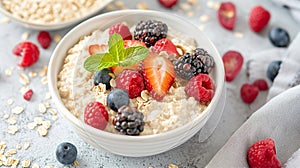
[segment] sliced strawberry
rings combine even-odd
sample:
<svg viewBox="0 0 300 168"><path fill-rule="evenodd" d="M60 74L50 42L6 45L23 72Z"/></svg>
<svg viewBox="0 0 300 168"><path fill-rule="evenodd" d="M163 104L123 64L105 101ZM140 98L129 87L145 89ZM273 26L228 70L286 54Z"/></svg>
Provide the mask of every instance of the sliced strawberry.
<svg viewBox="0 0 300 168"><path fill-rule="evenodd" d="M159 3L166 8L171 8L177 4L178 0L158 0Z"/></svg>
<svg viewBox="0 0 300 168"><path fill-rule="evenodd" d="M140 41L136 40L124 40L124 46L125 48L137 46L142 46L147 47L146 44Z"/></svg>
<svg viewBox="0 0 300 168"><path fill-rule="evenodd" d="M114 73L117 77L122 71L126 69L131 70L138 70L139 66L139 63L136 63L136 64L129 66L126 67L122 66L114 66L109 68L114 72Z"/></svg>
<svg viewBox="0 0 300 168"><path fill-rule="evenodd" d="M122 72L123 70L128 69L133 70L137 70L139 66L139 63L137 63L135 64L127 67L119 66L115 66L110 68L114 73L116 76ZM124 46L125 48L137 46L142 46L146 47L145 43L142 42L137 40L124 40Z"/></svg>
<svg viewBox="0 0 300 168"><path fill-rule="evenodd" d="M89 46L89 51L90 55L92 55L98 53L104 53L108 51L108 46L105 44L94 44Z"/></svg>
<svg viewBox="0 0 300 168"><path fill-rule="evenodd" d="M174 54L178 56L179 54L177 50L177 48L173 43L172 41L166 38L163 38L156 42L152 49L153 49L154 52L159 53L163 51L165 51L169 54Z"/></svg>
<svg viewBox="0 0 300 168"><path fill-rule="evenodd" d="M243 64L243 57L240 53L236 51L230 50L225 53L222 58L225 70L225 73L226 81L230 82L230 81L234 80L236 76L237 76L241 69Z"/></svg>
<svg viewBox="0 0 300 168"><path fill-rule="evenodd" d="M174 81L176 74L173 63L169 60L167 58L156 56L151 53L150 53L148 57L143 60L142 65L142 72L144 77L145 85L146 83L146 88L149 92L152 98L159 101L163 100L164 97L167 93L174 82Z"/></svg>
<svg viewBox="0 0 300 168"><path fill-rule="evenodd" d="M218 18L221 25L225 28L229 30L233 30L235 25L236 19L236 10L235 5L231 2L222 2L218 10Z"/></svg>

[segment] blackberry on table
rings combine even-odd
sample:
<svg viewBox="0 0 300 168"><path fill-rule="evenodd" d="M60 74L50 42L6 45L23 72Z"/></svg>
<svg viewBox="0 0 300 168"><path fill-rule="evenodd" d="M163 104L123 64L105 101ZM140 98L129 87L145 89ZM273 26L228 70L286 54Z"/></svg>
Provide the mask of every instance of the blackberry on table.
<svg viewBox="0 0 300 168"><path fill-rule="evenodd" d="M141 20L137 25L134 32L134 39L137 40L144 42L147 46L147 47L154 46L155 42L163 38L166 38L168 30L168 28L166 24L160 21L154 20Z"/></svg>
<svg viewBox="0 0 300 168"><path fill-rule="evenodd" d="M145 126L144 120L143 122L144 117L143 113L139 112L136 108L128 106L123 106L118 110L117 114L113 120L113 124L115 129L122 134L127 135L139 135L144 129L144 124Z"/></svg>
<svg viewBox="0 0 300 168"><path fill-rule="evenodd" d="M213 57L209 55L207 51L201 48L197 48L191 53L186 53L181 57L177 60L175 61L174 66L177 75L182 78L188 80L194 76L200 73L208 74L212 69L214 66L214 61Z"/></svg>

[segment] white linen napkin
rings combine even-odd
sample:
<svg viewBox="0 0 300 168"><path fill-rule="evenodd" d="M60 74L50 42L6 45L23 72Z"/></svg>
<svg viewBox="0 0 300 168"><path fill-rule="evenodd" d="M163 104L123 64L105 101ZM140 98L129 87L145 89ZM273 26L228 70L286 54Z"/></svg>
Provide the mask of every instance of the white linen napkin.
<svg viewBox="0 0 300 168"><path fill-rule="evenodd" d="M270 100L270 101L259 109L238 129L226 143L217 153L212 159L206 167L209 168L248 167L247 158L247 150L252 144L258 140L264 139L268 137L274 139L277 152L277 156L283 165L300 146L300 115L299 111L300 107L300 85L289 89Z"/></svg>
<svg viewBox="0 0 300 168"><path fill-rule="evenodd" d="M267 100L269 100L280 93L290 88L300 84L300 55L299 57L300 49L300 33L299 32L287 49L285 48L274 48L256 53L252 54L247 61L247 72L249 76L249 81L252 82L257 79L261 78L266 80L268 83L270 88L268 93ZM280 66L279 72L273 82L268 79L266 75L269 64L275 60L281 60L282 62Z"/></svg>
<svg viewBox="0 0 300 168"><path fill-rule="evenodd" d="M270 0L272 1L279 5L284 6L289 8L290 12L294 19L300 23L300 1L298 0Z"/></svg>
<svg viewBox="0 0 300 168"><path fill-rule="evenodd" d="M267 98L268 100L289 88L293 87L300 84L300 37L300 33L298 33L298 34L289 47L282 60L282 62L280 66L279 72L274 81L271 88L270 88L268 97Z"/></svg>

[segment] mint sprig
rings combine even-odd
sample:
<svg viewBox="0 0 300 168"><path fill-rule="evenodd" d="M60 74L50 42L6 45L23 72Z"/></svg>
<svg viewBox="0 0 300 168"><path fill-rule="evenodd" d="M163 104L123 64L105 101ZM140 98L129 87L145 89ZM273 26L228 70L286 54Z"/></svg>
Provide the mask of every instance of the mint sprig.
<svg viewBox="0 0 300 168"><path fill-rule="evenodd" d="M149 52L147 48L143 46L138 46L126 48L124 48L124 41L120 35L116 33L110 36L108 43L108 53L94 54L90 56L85 60L84 64L84 68L88 71L93 72L97 71L114 66L130 66L142 60L147 57Z"/></svg>

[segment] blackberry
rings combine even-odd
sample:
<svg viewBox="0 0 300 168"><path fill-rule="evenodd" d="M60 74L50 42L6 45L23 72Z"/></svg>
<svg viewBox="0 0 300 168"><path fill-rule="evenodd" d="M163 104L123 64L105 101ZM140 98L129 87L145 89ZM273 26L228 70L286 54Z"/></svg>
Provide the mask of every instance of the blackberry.
<svg viewBox="0 0 300 168"><path fill-rule="evenodd" d="M136 108L128 106L123 106L118 110L117 114L113 120L113 122L114 128L122 134L129 135L138 135L144 130L144 126L145 124L143 120L144 116L143 113L139 112Z"/></svg>
<svg viewBox="0 0 300 168"><path fill-rule="evenodd" d="M160 21L154 20L141 20L137 25L134 32L134 39L137 40L144 42L147 46L147 47L154 46L155 42L163 38L166 38L168 30L168 28L166 24Z"/></svg>
<svg viewBox="0 0 300 168"><path fill-rule="evenodd" d="M197 48L191 53L186 53L181 57L177 60L175 61L174 66L177 75L182 78L188 80L194 76L200 73L208 74L212 69L214 65L214 61L213 57L208 54L208 52L201 48Z"/></svg>

